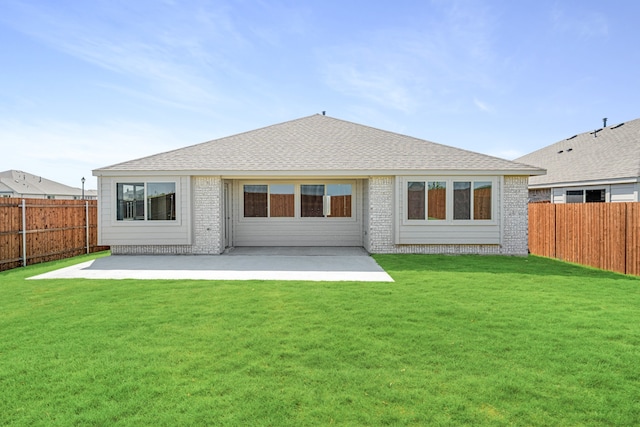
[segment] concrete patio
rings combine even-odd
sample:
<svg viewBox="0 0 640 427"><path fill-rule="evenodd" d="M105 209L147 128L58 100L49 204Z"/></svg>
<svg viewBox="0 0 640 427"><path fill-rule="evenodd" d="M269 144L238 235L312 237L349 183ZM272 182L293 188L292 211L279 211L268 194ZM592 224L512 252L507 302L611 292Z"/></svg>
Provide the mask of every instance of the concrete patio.
<svg viewBox="0 0 640 427"><path fill-rule="evenodd" d="M278 280L392 282L393 280L364 249L355 247L244 247L230 249L225 254L216 256L192 255L134 255L105 257L35 276L29 279L123 279L218 280Z"/></svg>

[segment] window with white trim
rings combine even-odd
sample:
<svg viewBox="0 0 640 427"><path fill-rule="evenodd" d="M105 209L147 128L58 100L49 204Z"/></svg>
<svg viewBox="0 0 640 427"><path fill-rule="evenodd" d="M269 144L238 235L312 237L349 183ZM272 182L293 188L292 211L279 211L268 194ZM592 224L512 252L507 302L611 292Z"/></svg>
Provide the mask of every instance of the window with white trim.
<svg viewBox="0 0 640 427"><path fill-rule="evenodd" d="M116 183L116 219L119 221L171 221L176 220L176 182L128 182L128 183Z"/></svg>
<svg viewBox="0 0 640 427"><path fill-rule="evenodd" d="M243 199L243 218L352 218L353 190L353 183L336 183L326 182L324 183L294 184L286 183L248 183L242 185Z"/></svg>
<svg viewBox="0 0 640 427"><path fill-rule="evenodd" d="M429 223L467 221L490 221L494 219L493 209L495 196L494 191L494 179L432 179L416 179L412 178L406 180L406 205L405 221L423 221Z"/></svg>

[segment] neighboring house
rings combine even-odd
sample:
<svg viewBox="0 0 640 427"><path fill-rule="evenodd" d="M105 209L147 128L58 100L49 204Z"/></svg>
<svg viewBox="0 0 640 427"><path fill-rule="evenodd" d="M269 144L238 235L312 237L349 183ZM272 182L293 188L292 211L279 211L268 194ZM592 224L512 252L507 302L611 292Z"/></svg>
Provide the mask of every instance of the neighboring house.
<svg viewBox="0 0 640 427"><path fill-rule="evenodd" d="M638 202L640 189L640 119L622 123L573 136L514 160L546 169L548 174L542 176L532 176L529 180L530 201L548 201L554 203L613 202Z"/></svg>
<svg viewBox="0 0 640 427"><path fill-rule="evenodd" d="M0 197L30 198L51 199L82 199L83 192L81 188L75 188L53 181L47 179L40 176L16 170L9 170L0 173ZM84 199L97 199L97 190L84 190Z"/></svg>
<svg viewBox="0 0 640 427"><path fill-rule="evenodd" d="M465 253L527 255L527 181L529 176L545 173L542 169L344 121L318 114L252 131L94 170L93 174L98 177L100 245L110 245L113 254L219 254L234 246L359 246L372 253Z"/></svg>

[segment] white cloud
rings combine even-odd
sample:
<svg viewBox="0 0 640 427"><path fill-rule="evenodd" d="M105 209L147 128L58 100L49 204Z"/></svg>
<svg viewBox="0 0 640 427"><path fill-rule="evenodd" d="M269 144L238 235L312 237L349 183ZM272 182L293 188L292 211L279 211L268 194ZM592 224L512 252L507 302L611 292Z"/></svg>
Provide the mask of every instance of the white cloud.
<svg viewBox="0 0 640 427"><path fill-rule="evenodd" d="M481 101L476 98L474 98L473 101L474 104L480 111L485 112L491 112L494 110L489 105L484 102Z"/></svg>
<svg viewBox="0 0 640 427"><path fill-rule="evenodd" d="M158 21L145 17L144 13L152 14L154 7L145 4L146 10L131 10L130 4L106 2L63 9L14 3L11 15L15 18L6 24L55 49L84 61L113 72L135 78L142 91L152 92L170 102L185 105L213 105L231 101L218 84L219 78L227 73L235 73L234 67L226 57L225 52L248 45L225 13L212 7L204 9L185 8L165 3L157 6L164 8L162 16L154 16Z"/></svg>

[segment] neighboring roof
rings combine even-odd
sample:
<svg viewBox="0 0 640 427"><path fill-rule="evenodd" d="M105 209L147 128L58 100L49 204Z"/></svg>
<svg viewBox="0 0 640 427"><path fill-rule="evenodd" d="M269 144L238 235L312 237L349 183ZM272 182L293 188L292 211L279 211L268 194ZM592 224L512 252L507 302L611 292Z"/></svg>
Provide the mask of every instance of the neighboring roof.
<svg viewBox="0 0 640 427"><path fill-rule="evenodd" d="M10 191L22 195L50 195L79 196L83 193L81 189L68 186L42 177L18 170L9 170L0 173L0 191ZM85 196L89 195L89 191L85 191Z"/></svg>
<svg viewBox="0 0 640 427"><path fill-rule="evenodd" d="M565 183L582 183L590 181L618 181L624 179L637 180L640 175L640 118L600 129L573 136L519 158L515 160L547 169L547 174L543 176L530 177L529 182L530 187L542 187L546 185Z"/></svg>
<svg viewBox="0 0 640 427"><path fill-rule="evenodd" d="M267 173L291 174L296 172L353 175L371 172L454 171L501 171L518 175L527 175L545 173L541 169L510 161L443 145L317 114L303 118L163 153L94 170L94 175L112 175L123 172L154 171L188 171L194 174L212 172L228 175Z"/></svg>

